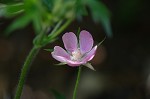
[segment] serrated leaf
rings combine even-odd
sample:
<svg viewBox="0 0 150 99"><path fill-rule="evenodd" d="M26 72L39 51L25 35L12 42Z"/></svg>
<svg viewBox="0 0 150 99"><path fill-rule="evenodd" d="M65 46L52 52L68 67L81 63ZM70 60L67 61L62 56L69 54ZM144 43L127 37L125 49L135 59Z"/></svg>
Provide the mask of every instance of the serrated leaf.
<svg viewBox="0 0 150 99"><path fill-rule="evenodd" d="M57 91L53 89L49 90L52 92L55 97L55 99L66 99L64 95L63 95Z"/></svg>
<svg viewBox="0 0 150 99"><path fill-rule="evenodd" d="M93 18L95 22L99 22L99 20L102 24L105 30L108 37L112 37L112 32L110 22L110 13L106 6L101 2L96 0L86 0L87 2L88 7L89 7Z"/></svg>

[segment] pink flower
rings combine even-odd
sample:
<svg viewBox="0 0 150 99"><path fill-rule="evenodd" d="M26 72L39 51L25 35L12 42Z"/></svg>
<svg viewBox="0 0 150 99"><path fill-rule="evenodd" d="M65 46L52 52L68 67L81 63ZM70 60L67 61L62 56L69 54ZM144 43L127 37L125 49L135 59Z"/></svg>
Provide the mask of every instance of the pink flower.
<svg viewBox="0 0 150 99"><path fill-rule="evenodd" d="M51 53L53 57L54 58L62 63L64 63L68 64L68 65L73 67L77 66L84 65L94 70L94 68L87 62L91 60L92 60L95 55L97 47L97 44L94 48L93 45L93 39L92 35L87 31L83 30L80 32L79 39L79 44L76 36L73 32L65 33L62 38L62 39L66 50L65 50L61 47L60 46L56 46L54 47L54 51Z"/></svg>

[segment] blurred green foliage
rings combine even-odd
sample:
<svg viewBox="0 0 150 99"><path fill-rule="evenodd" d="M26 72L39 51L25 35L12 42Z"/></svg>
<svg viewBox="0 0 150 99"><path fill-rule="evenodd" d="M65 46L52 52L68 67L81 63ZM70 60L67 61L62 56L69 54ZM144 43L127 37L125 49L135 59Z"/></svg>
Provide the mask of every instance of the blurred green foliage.
<svg viewBox="0 0 150 99"><path fill-rule="evenodd" d="M32 23L35 30L35 33L38 35L42 29L42 28L46 26L53 27L61 20L65 20L77 18L78 19L82 19L82 16L85 16L89 14L90 13L91 14L94 21L97 22L101 22L106 32L108 37L112 37L112 33L110 23L110 13L106 6L100 1L96 0L32 0L16 1L8 0L7 2L4 0L2 0L0 4L0 16L9 17L13 17L17 15L17 18L8 28L6 32L8 36L13 30L25 27L25 26L31 22ZM87 9L88 7L89 11Z"/></svg>

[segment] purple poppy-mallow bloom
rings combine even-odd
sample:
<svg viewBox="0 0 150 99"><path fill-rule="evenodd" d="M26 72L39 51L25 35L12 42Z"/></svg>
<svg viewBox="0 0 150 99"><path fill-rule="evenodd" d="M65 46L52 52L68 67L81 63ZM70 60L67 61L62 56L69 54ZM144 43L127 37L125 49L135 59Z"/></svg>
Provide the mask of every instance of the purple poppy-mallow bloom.
<svg viewBox="0 0 150 99"><path fill-rule="evenodd" d="M60 46L56 46L54 47L54 51L51 53L53 57L54 58L62 63L67 64L70 66L74 67L77 66L84 65L88 67L93 70L94 70L94 69L90 63L87 62L91 60L92 60L95 55L97 47L97 44L94 48L93 45L93 39L92 35L87 31L83 30L80 32L79 39L79 44L76 36L73 32L65 33L62 38L62 39L66 50L65 50L61 47Z"/></svg>

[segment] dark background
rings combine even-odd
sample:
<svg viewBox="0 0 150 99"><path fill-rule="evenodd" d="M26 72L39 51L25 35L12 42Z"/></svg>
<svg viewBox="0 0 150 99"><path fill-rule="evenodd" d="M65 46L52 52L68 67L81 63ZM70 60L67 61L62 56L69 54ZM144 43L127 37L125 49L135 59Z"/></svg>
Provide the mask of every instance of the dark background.
<svg viewBox="0 0 150 99"><path fill-rule="evenodd" d="M112 15L111 16L111 22L113 34L113 38L107 38L103 43L98 49L95 57L91 62L96 70L96 72L84 67L81 74L81 78L78 93L78 99L150 99L150 1L148 0L102 0L110 10ZM32 65L28 74L26 83L23 94L22 99L53 99L54 97L50 90L54 89L63 94L69 99L71 98L73 92L73 88L75 83L77 68L73 68L66 65L64 66L56 66L53 64L59 63L51 57L51 53L44 50L43 51L44 47L38 55ZM14 19L9 19L0 18L0 83L0 99L12 99L18 79L20 73L21 67L28 53L32 47L32 40L34 37L34 33L33 28L31 24L26 27L26 28L14 31L14 33L8 37L4 36L4 31L13 20ZM100 24L93 22L91 16L87 17L84 17L82 21L78 21L76 20L60 35L60 39L53 43L46 46L45 48L52 48L57 45L63 46L61 38L62 34L69 31L76 32L79 27L88 31L92 34L96 44L102 40L106 35L103 28Z"/></svg>

